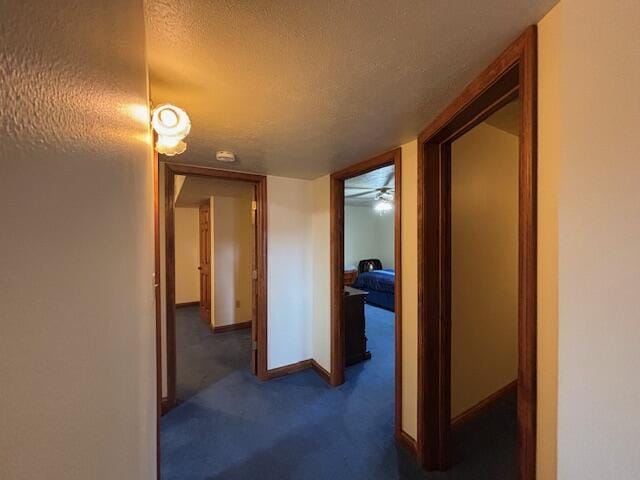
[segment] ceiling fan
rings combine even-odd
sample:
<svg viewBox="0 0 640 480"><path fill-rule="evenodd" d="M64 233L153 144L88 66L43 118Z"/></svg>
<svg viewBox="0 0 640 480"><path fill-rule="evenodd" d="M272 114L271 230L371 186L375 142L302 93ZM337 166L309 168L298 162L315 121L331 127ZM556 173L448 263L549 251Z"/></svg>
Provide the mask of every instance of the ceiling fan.
<svg viewBox="0 0 640 480"><path fill-rule="evenodd" d="M350 187L354 190L366 190L362 192L354 194L345 194L345 197L351 199L367 196L366 201L373 200L373 209L381 215L391 212L393 210L394 200L394 189L390 187L382 187L374 189L359 187ZM371 194L375 194L375 196L371 200Z"/></svg>
<svg viewBox="0 0 640 480"><path fill-rule="evenodd" d="M374 200L385 200L392 201L394 197L394 189L391 187L370 188L368 187L353 187L345 186L345 192L348 190L361 190L361 193L345 193L345 197L354 198L369 196L369 197L373 194L375 194Z"/></svg>
<svg viewBox="0 0 640 480"><path fill-rule="evenodd" d="M381 185L380 187L364 186L350 186L348 180L345 184L345 197L352 199L363 197L368 197L378 201L382 200L392 202L394 198L394 192L393 183L395 175L395 171L392 167L385 176L385 178L380 178L380 176L375 176L371 183ZM358 183L368 185L366 179L363 183L358 182Z"/></svg>

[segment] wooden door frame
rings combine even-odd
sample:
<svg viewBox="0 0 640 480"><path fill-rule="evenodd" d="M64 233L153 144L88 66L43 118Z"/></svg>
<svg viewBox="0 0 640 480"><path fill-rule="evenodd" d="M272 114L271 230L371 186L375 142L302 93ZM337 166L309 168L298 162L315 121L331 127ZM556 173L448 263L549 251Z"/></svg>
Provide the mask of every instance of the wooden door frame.
<svg viewBox="0 0 640 480"><path fill-rule="evenodd" d="M344 270L344 182L348 179L385 166L393 165L395 178L394 185L394 222L395 314L395 435L397 440L407 442L407 435L403 434L401 426L402 390L402 340L401 336L402 316L402 260L401 237L401 195L402 189L401 148L397 148L383 154L353 165L330 175L330 235L331 297L331 361L330 384L335 387L345 382L344 348L345 330L342 318Z"/></svg>
<svg viewBox="0 0 640 480"><path fill-rule="evenodd" d="M165 261L166 303L166 333L167 397L161 399L162 414L175 406L176 398L176 343L175 320L175 254L174 195L174 176L179 175L196 176L251 183L255 185L256 195L257 243L255 247L257 258L257 295L255 295L256 311L255 325L257 341L257 377L265 381L267 377L267 185L266 176L196 166L165 162ZM160 373L163 365L158 362L157 367ZM161 335L161 331L157 329L157 336ZM157 358L162 359L161 353ZM159 278L159 272L155 275ZM159 247L157 254L159 258Z"/></svg>
<svg viewBox="0 0 640 480"><path fill-rule="evenodd" d="M536 446L536 370L537 232L537 41L536 27L532 25L485 70L420 134L418 142L418 319L418 461L426 470L446 470L449 466L450 460L451 330L451 210L450 169L451 143L510 101L519 96L521 102L520 123L519 164L518 380L517 384L518 466L520 480L535 480Z"/></svg>

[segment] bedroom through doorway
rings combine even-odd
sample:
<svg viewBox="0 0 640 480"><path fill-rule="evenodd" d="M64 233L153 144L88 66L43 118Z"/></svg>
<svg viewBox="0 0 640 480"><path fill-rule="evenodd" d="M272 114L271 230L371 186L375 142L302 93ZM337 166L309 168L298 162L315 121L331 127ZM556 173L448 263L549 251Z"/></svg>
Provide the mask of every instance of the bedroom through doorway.
<svg viewBox="0 0 640 480"><path fill-rule="evenodd" d="M351 395L377 399L370 407L376 409L375 418L380 419L379 429L388 429L388 438L403 441L400 427L401 413L401 341L400 317L401 303L400 274L401 260L400 235L401 149L397 149L354 165L331 175L331 236L332 328L331 385L336 386L346 382Z"/></svg>

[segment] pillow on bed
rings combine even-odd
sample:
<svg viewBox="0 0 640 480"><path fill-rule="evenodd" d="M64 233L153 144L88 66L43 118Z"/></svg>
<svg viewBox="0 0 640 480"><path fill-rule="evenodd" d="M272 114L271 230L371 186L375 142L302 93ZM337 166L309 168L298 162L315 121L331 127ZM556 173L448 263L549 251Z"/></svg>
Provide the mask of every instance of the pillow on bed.
<svg viewBox="0 0 640 480"><path fill-rule="evenodd" d="M382 265L380 259L367 259L365 260L361 260L358 265L358 273L368 272L374 270L382 270Z"/></svg>

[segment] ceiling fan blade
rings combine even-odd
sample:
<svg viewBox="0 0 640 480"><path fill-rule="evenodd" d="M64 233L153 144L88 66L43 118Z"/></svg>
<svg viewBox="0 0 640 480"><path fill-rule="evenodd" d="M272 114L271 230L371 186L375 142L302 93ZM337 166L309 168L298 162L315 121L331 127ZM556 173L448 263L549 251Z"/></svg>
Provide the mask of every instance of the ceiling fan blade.
<svg viewBox="0 0 640 480"><path fill-rule="evenodd" d="M366 191L368 192L363 192L349 195L345 195L346 198L356 198L365 196L373 194L376 191Z"/></svg>
<svg viewBox="0 0 640 480"><path fill-rule="evenodd" d="M389 173L385 182L385 185L389 185L392 181L393 180L395 180L395 169L392 169Z"/></svg>
<svg viewBox="0 0 640 480"><path fill-rule="evenodd" d="M344 189L361 190L372 190L372 188L370 187L365 187L351 186L345 185Z"/></svg>

